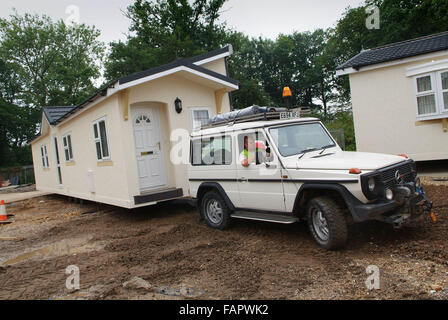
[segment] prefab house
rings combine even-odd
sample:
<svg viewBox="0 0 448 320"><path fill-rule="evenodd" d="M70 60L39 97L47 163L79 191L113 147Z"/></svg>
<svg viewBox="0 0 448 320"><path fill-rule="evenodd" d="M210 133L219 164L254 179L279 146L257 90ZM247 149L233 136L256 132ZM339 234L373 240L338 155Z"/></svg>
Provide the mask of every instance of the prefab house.
<svg viewBox="0 0 448 320"><path fill-rule="evenodd" d="M392 44L377 48L363 51L337 68L337 75L349 75L353 108L356 142L358 151L395 154L406 154L417 161L442 160L448 159L448 32L442 33Z"/></svg>
<svg viewBox="0 0 448 320"><path fill-rule="evenodd" d="M215 115L231 111L230 93L238 88L238 82L228 77L227 59L233 53L230 45L221 49L191 58L179 59L169 64L117 79L78 106L44 107L40 133L31 143L37 189L67 196L129 208L144 206L171 199L188 196L187 163L172 160L172 151L181 138L172 132L191 132L194 128ZM190 152L184 148L181 152Z"/></svg>

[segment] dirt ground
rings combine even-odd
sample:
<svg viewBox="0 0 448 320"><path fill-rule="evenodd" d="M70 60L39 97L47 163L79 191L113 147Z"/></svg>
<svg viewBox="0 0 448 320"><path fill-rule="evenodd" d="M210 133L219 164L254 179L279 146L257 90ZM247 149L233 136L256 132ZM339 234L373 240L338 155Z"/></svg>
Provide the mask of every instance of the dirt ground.
<svg viewBox="0 0 448 320"><path fill-rule="evenodd" d="M376 222L354 225L350 230L350 239L346 249L331 253L320 248L313 242L304 222L293 225L284 225L238 220L231 229L224 231L212 230L199 220L197 210L184 204L167 203L131 211L89 203L79 204L59 196L47 196L9 204L6 212L16 215L14 223L0 226L0 241L0 299L271 299L448 299L448 185L438 184L425 187L434 204L438 222L434 224L428 219L400 230ZM379 266L380 275L380 290L367 290L365 283L367 277L366 268L371 265ZM76 291L66 289L66 267L76 265L80 271L80 289Z"/></svg>

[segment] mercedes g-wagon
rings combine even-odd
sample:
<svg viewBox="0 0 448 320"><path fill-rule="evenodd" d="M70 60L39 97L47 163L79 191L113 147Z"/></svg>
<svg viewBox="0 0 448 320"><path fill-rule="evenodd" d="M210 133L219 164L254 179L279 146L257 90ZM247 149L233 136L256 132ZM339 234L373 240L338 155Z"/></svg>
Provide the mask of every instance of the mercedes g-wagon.
<svg viewBox="0 0 448 320"><path fill-rule="evenodd" d="M292 113L267 112L239 117L235 114L222 117L191 133L191 143L189 173L190 193L195 198L201 215L210 227L224 230L237 218L265 221L288 224L302 220L306 220L314 240L325 249L338 249L347 242L348 224L372 220L378 220L400 227L426 213L430 214L432 205L425 195L417 175L415 162L404 155L399 156L382 154L343 151L318 118L297 118L287 119Z"/></svg>

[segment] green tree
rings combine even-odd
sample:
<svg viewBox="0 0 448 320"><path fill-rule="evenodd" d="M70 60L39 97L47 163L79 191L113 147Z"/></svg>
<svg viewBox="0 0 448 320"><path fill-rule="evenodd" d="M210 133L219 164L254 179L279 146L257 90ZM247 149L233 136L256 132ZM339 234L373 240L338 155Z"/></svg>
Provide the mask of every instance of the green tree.
<svg viewBox="0 0 448 320"><path fill-rule="evenodd" d="M104 45L97 40L101 32L93 27L89 27L82 24L67 25L61 20L54 22L48 17L28 14L20 15L16 12L8 19L0 19L0 57L11 71L17 81L16 86L17 90L14 95L13 100L19 105L32 108L37 108L39 112L42 106L63 104L64 105L71 105L81 101L85 96L91 94L95 89L94 81L100 76L100 63L103 57Z"/></svg>
<svg viewBox="0 0 448 320"><path fill-rule="evenodd" d="M9 103L0 97L0 167L5 166L11 166L17 164L31 164L31 157L29 147L25 146L25 141L27 141L28 137L34 135L33 124L29 122L25 109L10 103Z"/></svg>
<svg viewBox="0 0 448 320"><path fill-rule="evenodd" d="M75 105L92 93L95 89L94 81L100 76L100 63L103 55L104 45L98 41L99 31L94 28L76 24L67 26L63 21L53 22L49 17L26 14L22 16L16 12L7 19L0 19L0 72L6 76L0 80L0 89L4 99L26 109L28 114L37 124L40 120L41 107L51 105Z"/></svg>
<svg viewBox="0 0 448 320"><path fill-rule="evenodd" d="M97 41L100 34L97 29L80 24L67 25L61 20L54 22L48 17L28 14L20 15L16 12L7 19L0 19L0 119L1 148L2 156L8 150L14 154L9 160L21 163L26 159L30 159L29 148L24 145L36 134L41 118L42 107L50 105L74 105L81 102L95 91L95 82L100 75L100 65L105 48L103 43Z"/></svg>
<svg viewBox="0 0 448 320"><path fill-rule="evenodd" d="M335 81L335 72L328 60L325 49L328 34L323 30L319 29L313 32L294 33L290 35L280 35L275 41L261 38L255 39L250 39L240 33L233 33L227 40L234 45L235 52L230 61L230 70L231 76L241 81L239 92L234 94L234 105L240 107L252 104L269 104L275 106L285 105L282 99L282 90L285 86L289 86L293 92L295 106L321 107L326 113L330 104L337 98L334 91Z"/></svg>
<svg viewBox="0 0 448 320"><path fill-rule="evenodd" d="M269 96L264 87L259 74L260 61L256 55L256 43L243 34L238 32L229 32L227 39L227 42L232 44L235 53L229 58L229 71L230 77L239 80L239 90L232 93L233 106L235 109L239 109L254 105L259 105L264 106L271 105L271 101Z"/></svg>
<svg viewBox="0 0 448 320"><path fill-rule="evenodd" d="M225 25L217 23L219 12L226 0L159 0L153 1L137 0L127 8L126 16L131 20L130 33L126 41L111 42L111 50L106 63L105 77L109 80L164 64L179 58L192 56L216 49L222 46L226 37Z"/></svg>
<svg viewBox="0 0 448 320"><path fill-rule="evenodd" d="M355 131L354 128L353 114L351 110L339 110L333 114L330 119L327 118L324 122L326 126L329 130L343 130L344 135L345 151L356 151Z"/></svg>
<svg viewBox="0 0 448 320"><path fill-rule="evenodd" d="M366 0L364 4L356 8L347 8L342 17L338 22L335 28L329 30L330 35L326 47L326 54L332 68L336 67L359 53L363 50L433 34L448 31L448 2L433 0ZM367 29L366 24L367 15L366 8L372 5L378 6L380 15L380 29ZM350 96L348 77L341 77L335 80L337 90L343 102L349 102Z"/></svg>

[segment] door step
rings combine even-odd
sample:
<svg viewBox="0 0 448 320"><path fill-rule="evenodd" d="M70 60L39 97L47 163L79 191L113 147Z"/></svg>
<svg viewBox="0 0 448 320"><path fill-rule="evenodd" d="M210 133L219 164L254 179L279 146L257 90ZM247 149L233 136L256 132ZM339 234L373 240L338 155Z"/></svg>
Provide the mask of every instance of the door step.
<svg viewBox="0 0 448 320"><path fill-rule="evenodd" d="M181 188L170 188L163 190L155 191L139 195L138 196L134 196L134 201L135 205L136 205L153 202L163 201L183 197L183 189Z"/></svg>
<svg viewBox="0 0 448 320"><path fill-rule="evenodd" d="M280 215L255 212L239 211L238 211L230 215L233 218L244 219L262 221L277 223L284 224L292 224L299 221L299 218L291 216Z"/></svg>

